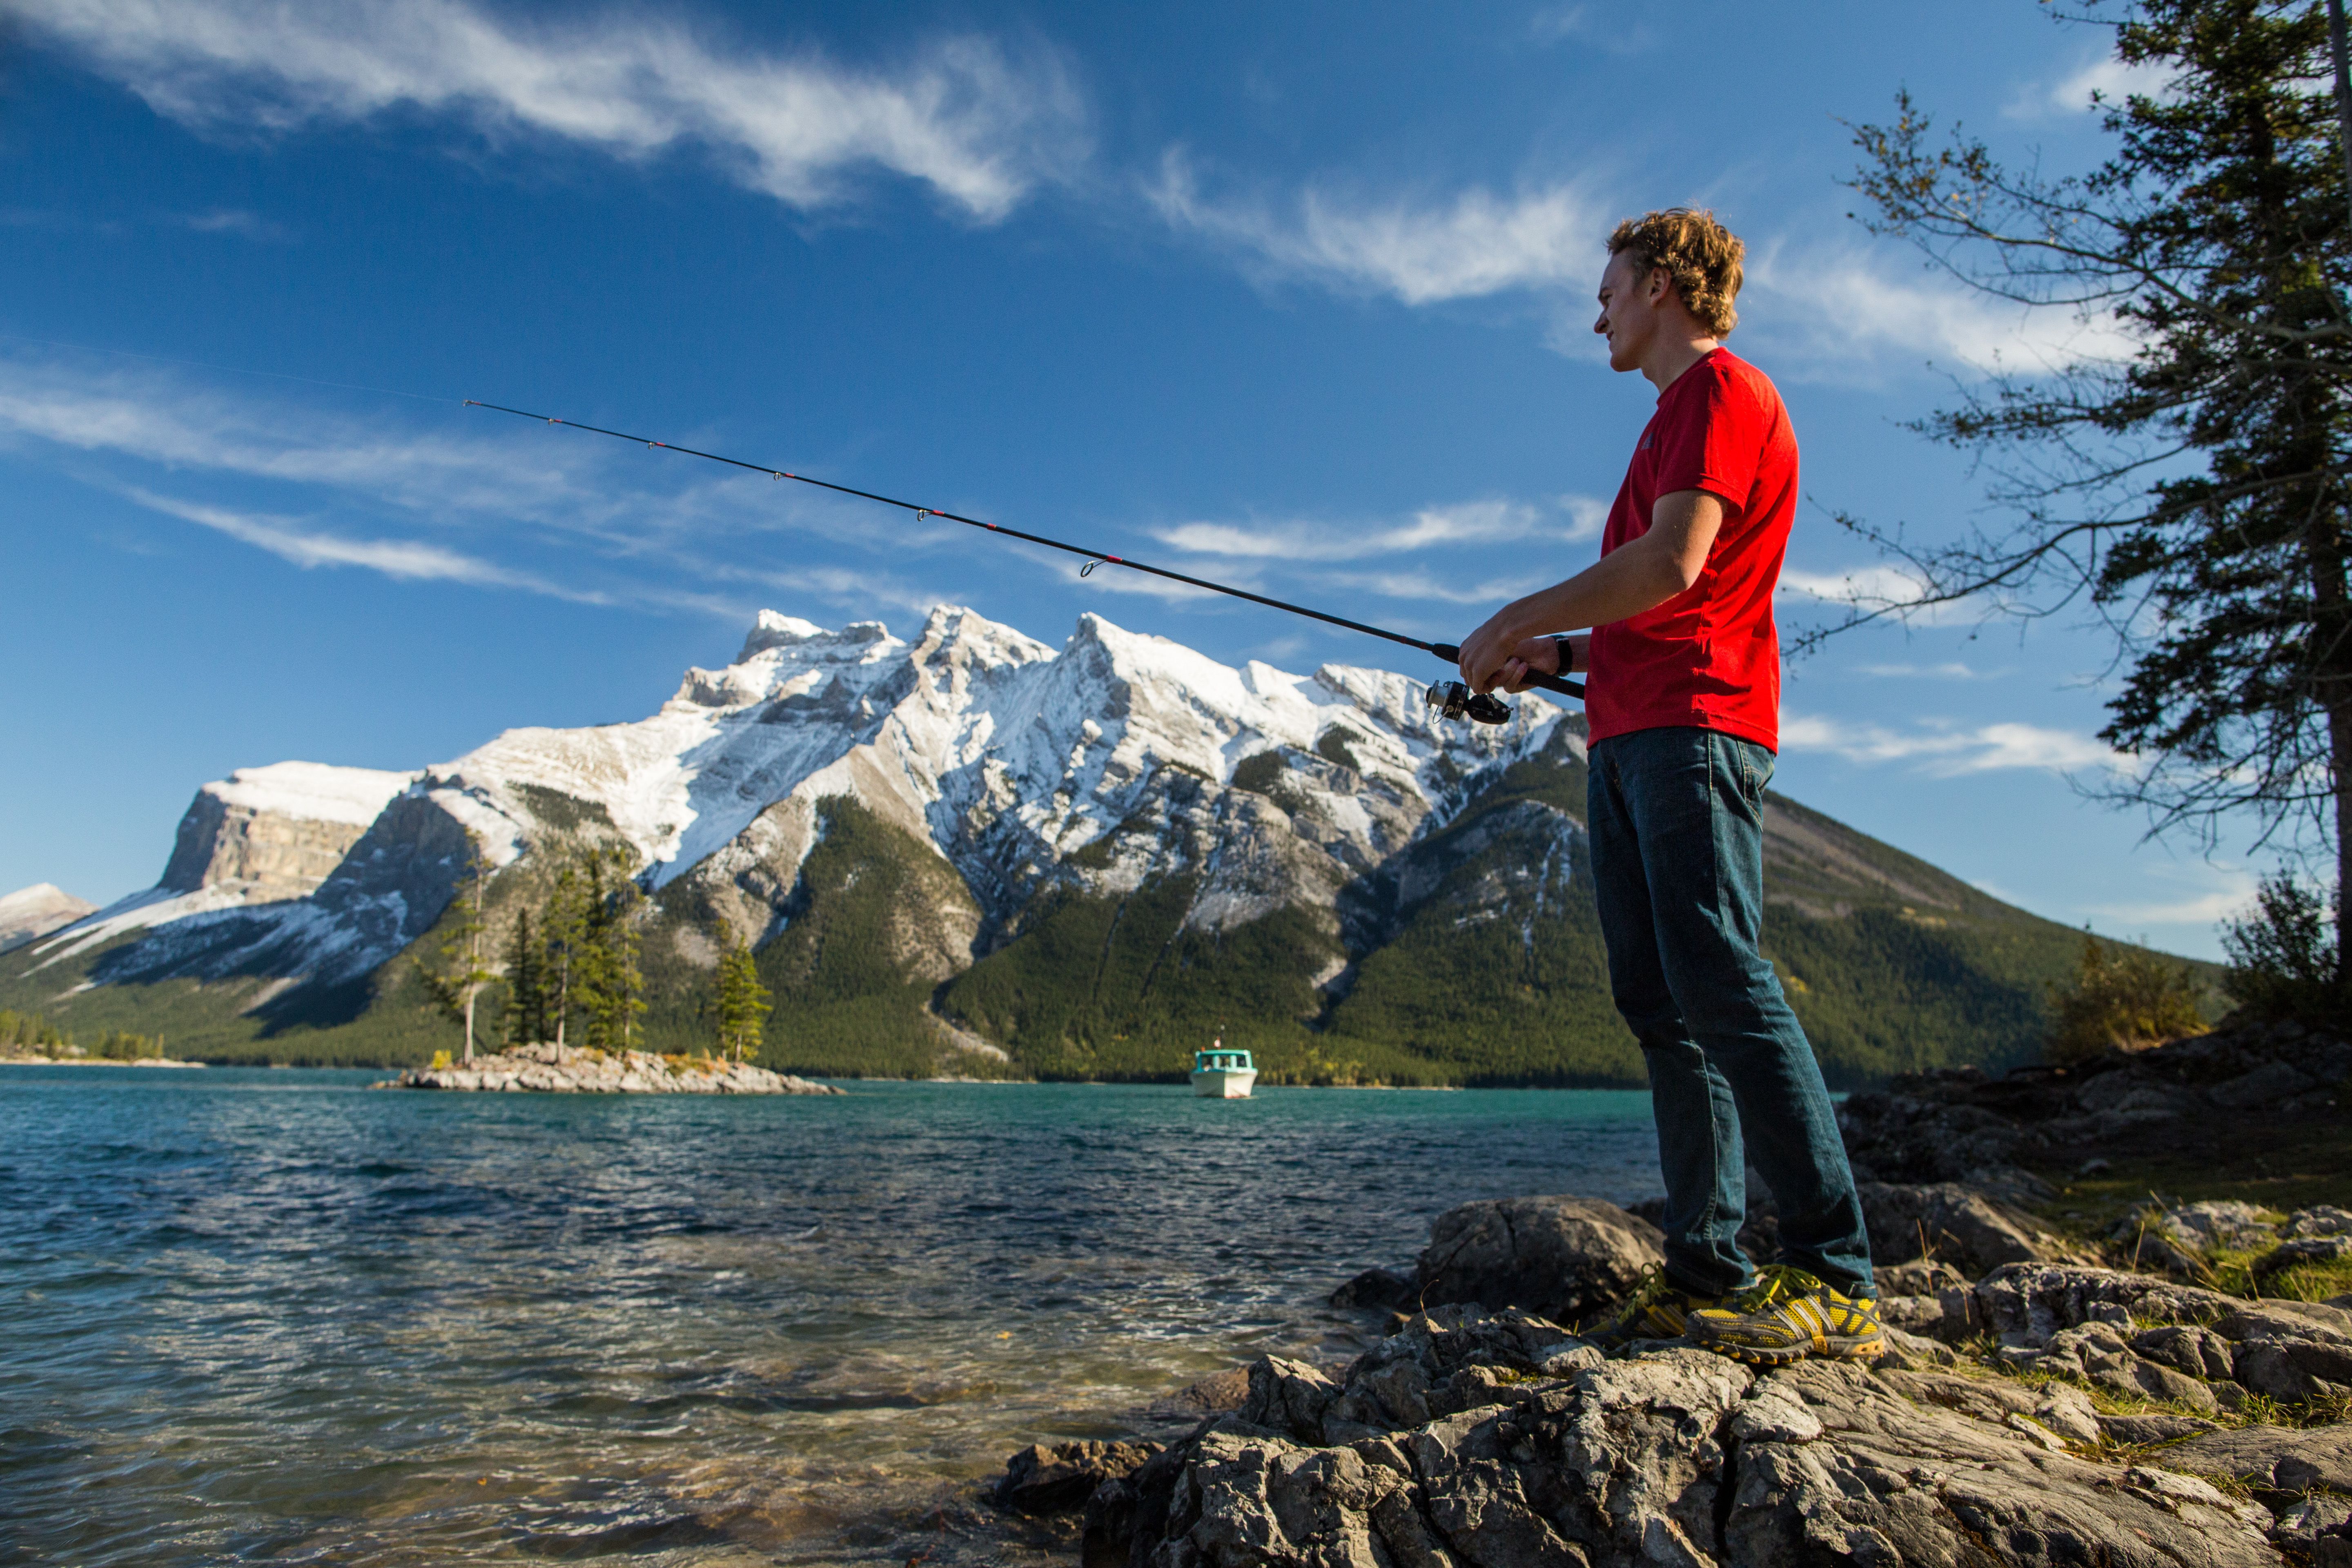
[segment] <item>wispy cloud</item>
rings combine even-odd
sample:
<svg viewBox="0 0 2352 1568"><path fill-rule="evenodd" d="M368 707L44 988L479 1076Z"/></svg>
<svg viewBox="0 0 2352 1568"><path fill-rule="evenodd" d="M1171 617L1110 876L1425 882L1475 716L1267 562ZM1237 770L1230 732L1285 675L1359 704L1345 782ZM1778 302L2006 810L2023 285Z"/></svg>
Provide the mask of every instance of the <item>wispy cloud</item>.
<svg viewBox="0 0 2352 1568"><path fill-rule="evenodd" d="M203 212L174 215L166 221L194 233L232 235L266 242L284 242L293 237L293 232L285 226L247 210L227 208L214 208Z"/></svg>
<svg viewBox="0 0 2352 1568"><path fill-rule="evenodd" d="M1040 48L1020 57L977 37L940 40L893 69L854 69L810 50L782 57L698 36L673 20L611 16L534 24L460 0L284 0L262 6L225 0L11 0L13 16L176 121L207 132L282 131L315 121L358 121L403 107L449 119L488 137L535 134L636 160L689 148L708 150L739 183L807 211L845 201L857 171L880 170L922 183L950 206L982 223L1003 219L1041 182L1056 177L1083 152L1085 111L1060 60Z"/></svg>
<svg viewBox="0 0 2352 1568"><path fill-rule="evenodd" d="M1571 181L1532 182L1505 195L1477 185L1449 194L1368 192L1360 186L1307 185L1293 195L1212 195L1183 149L1170 149L1147 195L1164 222L1228 254L1245 273L1269 282L1298 282L1419 306L1517 292L1547 301L1546 342L1571 358L1598 355L1586 303L1605 262L1605 238L1617 214L1596 188ZM1797 242L1770 234L1750 237L1738 344L1755 346L1788 375L1809 380L1871 380L1929 359L1968 371L2052 369L2129 353L2134 342L2112 318L2003 302L1921 268L1909 253L1856 242Z"/></svg>
<svg viewBox="0 0 2352 1568"><path fill-rule="evenodd" d="M510 570L472 556L421 541L354 539L306 529L300 520L269 517L189 502L131 487L125 493L144 506L215 531L266 551L301 568L359 566L403 581L446 581L478 586L516 588L585 603L611 603L607 595L567 589L535 575Z"/></svg>
<svg viewBox="0 0 2352 1568"><path fill-rule="evenodd" d="M1991 679L2007 674L2008 670L1980 671L1962 661L1946 661L1935 664L1893 663L1866 664L1855 667L1855 673L1875 678L1900 679L1926 679L1953 680L1975 680Z"/></svg>
<svg viewBox="0 0 2352 1568"><path fill-rule="evenodd" d="M2110 53L2103 53L2056 81L2038 80L2022 86L2003 110L2004 116L2014 119L2035 119L2087 112L2104 103L2119 103L2130 95L2164 96L2172 83L2172 73L2159 66L2126 63Z"/></svg>
<svg viewBox="0 0 2352 1568"><path fill-rule="evenodd" d="M1507 196L1475 187L1438 198L1373 195L1310 186L1295 198L1213 197L1206 195L1185 151L1170 149L1147 195L1166 223L1235 255L1248 270L1271 279L1294 278L1356 292L1390 295L1412 306L1496 294L1507 290L1589 285L1597 280L1607 227L1601 212L1584 191L1567 182L1528 188Z"/></svg>
<svg viewBox="0 0 2352 1568"><path fill-rule="evenodd" d="M1587 43L1616 56L1636 53L1655 46L1656 35L1636 9L1622 5L1600 5L1578 3L1541 5L1529 16L1527 33L1537 44L1549 46L1571 40Z"/></svg>
<svg viewBox="0 0 2352 1568"><path fill-rule="evenodd" d="M1606 506L1586 497L1560 497L1560 509L1569 514L1565 522L1549 520L1543 508L1517 500L1491 499L1423 508L1404 521L1382 523L1309 521L1186 522L1154 530L1155 536L1184 552L1230 558L1299 562L1337 562L1440 547L1517 541L1551 531L1564 538L1586 538L1599 530L1590 520L1594 508L1605 519Z"/></svg>
<svg viewBox="0 0 2352 1568"><path fill-rule="evenodd" d="M1796 567L1784 567L1779 581L1778 594L1860 610L1895 609L1908 625L1936 625L1981 613L1975 607L1951 605L1920 605L1928 587L1922 580L1893 566L1879 564L1836 573L1820 573Z"/></svg>
<svg viewBox="0 0 2352 1568"><path fill-rule="evenodd" d="M2256 882L2252 876L2236 873L2228 887L2176 900L2154 900L2084 906L2084 912L2131 928L2141 925L2186 925L2210 926L2245 914L2253 905Z"/></svg>
<svg viewBox="0 0 2352 1568"><path fill-rule="evenodd" d="M1948 777L2012 769L2040 769L2061 773L2090 768L2128 771L2132 761L2086 734L2008 721L1973 727L1930 723L1905 732L1873 724L1854 724L1815 715L1785 715L1780 731L1784 750L1827 752L1865 764L1906 763L1932 776Z"/></svg>
<svg viewBox="0 0 2352 1568"><path fill-rule="evenodd" d="M1947 276L1927 270L1913 255L1843 245L1793 245L1779 239L1751 247L1741 300L1742 332L1792 372L1812 378L1847 378L1890 367L1914 368L1922 358L1979 372L1998 367L2031 372L2123 356L2133 350L2133 340L2108 316L2083 317L2062 308L2032 308L1994 299Z"/></svg>
<svg viewBox="0 0 2352 1568"><path fill-rule="evenodd" d="M913 607L914 587L863 574L743 569L745 560L805 557L791 541L868 542L874 520L842 504L751 477L702 477L707 466L620 460L631 449L510 422L523 437L470 422L488 416L394 413L366 418L264 395L246 395L162 369L91 369L76 357L0 353L0 443L161 514L201 526L304 567L355 567L408 582L440 581L548 595L581 603L627 605L740 616L751 605L727 596L730 586L814 592L853 608L881 601Z"/></svg>

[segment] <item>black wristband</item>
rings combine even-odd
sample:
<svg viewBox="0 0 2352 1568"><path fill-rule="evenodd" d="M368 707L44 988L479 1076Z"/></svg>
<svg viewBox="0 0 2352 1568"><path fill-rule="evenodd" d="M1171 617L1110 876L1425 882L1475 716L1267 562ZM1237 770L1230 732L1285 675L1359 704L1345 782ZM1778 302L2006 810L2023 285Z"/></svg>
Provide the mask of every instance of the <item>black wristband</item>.
<svg viewBox="0 0 2352 1568"><path fill-rule="evenodd" d="M1559 650L1557 657L1558 660L1555 674L1564 678L1573 674L1573 657L1570 640L1576 634L1557 634L1550 637Z"/></svg>

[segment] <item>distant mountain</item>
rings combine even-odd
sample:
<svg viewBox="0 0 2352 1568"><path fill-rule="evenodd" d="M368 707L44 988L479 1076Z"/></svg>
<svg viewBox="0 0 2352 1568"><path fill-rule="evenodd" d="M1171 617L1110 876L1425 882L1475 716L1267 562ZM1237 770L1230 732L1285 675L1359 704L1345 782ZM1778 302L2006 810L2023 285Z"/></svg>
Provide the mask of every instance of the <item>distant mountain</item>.
<svg viewBox="0 0 2352 1568"><path fill-rule="evenodd" d="M72 923L97 910L97 906L63 891L53 884L40 883L0 897L0 952Z"/></svg>
<svg viewBox="0 0 2352 1568"><path fill-rule="evenodd" d="M200 789L158 886L0 957L0 1005L37 1008L81 1028L166 1028L183 1049L220 1058L411 1060L449 1042L398 956L430 937L454 893L472 831L493 864L492 925L541 899L566 858L603 847L624 855L650 895L643 934L656 1046L703 1038L713 966L729 931L751 939L779 1005L767 1038L771 1064L815 1071L1168 1077L1219 1029L1279 1079L1475 1082L1638 1082L1639 1056L1611 1006L1585 857L1582 720L1532 696L1499 728L1433 721L1409 676L1335 665L1301 678L1255 661L1237 668L1087 614L1059 651L963 608L940 607L909 642L868 621L833 630L765 611L731 665L688 672L677 694L648 720L582 730L512 730L457 761L406 774L283 763ZM2078 936L1778 796L1768 804L1768 941L1832 1079L1851 1084L1939 1061L2015 1061L2037 1045L2046 983L2067 972Z"/></svg>

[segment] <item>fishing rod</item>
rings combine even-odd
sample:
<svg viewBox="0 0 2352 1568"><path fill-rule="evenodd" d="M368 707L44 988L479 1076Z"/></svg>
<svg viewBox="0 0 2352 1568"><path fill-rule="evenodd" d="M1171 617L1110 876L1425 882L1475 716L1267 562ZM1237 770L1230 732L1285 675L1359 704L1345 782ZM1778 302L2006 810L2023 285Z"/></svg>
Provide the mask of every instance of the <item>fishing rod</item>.
<svg viewBox="0 0 2352 1568"><path fill-rule="evenodd" d="M930 516L1085 557L1081 578L1103 565L1115 565L1245 600L1425 651L1450 664L1459 664L1459 646L1426 641L1341 616L1095 549L764 465L629 434L467 398L462 404L705 459L765 475L774 480L792 480L910 511L918 521ZM1507 722L1513 710L1492 695L1472 692L1460 681L1434 683L1424 699L1446 719L1466 717L1485 724ZM1529 685L1580 699L1585 694L1583 684L1554 676L1530 674Z"/></svg>

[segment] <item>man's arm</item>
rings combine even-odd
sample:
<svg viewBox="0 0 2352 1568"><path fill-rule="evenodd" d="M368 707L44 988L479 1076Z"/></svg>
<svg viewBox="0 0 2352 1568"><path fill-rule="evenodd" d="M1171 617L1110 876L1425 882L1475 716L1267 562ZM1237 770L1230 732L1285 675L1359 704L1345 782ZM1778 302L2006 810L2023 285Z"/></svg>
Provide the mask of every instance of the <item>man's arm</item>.
<svg viewBox="0 0 2352 1568"><path fill-rule="evenodd" d="M1460 667L1465 682L1481 693L1500 685L1520 690L1528 673L1559 674L1561 646L1544 635L1607 625L1645 612L1687 590L1699 578L1725 516L1724 501L1710 492L1688 489L1662 496L1654 506L1651 528L1574 577L1506 605L1462 643ZM1586 639L1579 639L1570 655L1580 662Z"/></svg>

